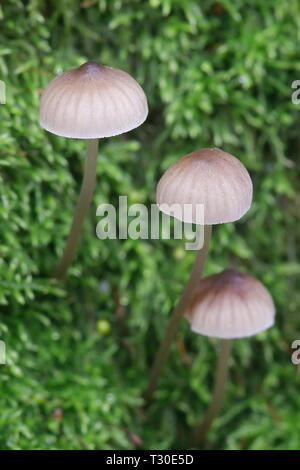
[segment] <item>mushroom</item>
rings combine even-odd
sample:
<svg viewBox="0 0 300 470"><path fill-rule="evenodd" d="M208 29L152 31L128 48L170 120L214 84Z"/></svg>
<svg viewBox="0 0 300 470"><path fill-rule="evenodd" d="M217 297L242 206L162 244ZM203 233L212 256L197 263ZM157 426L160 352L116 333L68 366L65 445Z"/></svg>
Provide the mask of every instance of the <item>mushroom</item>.
<svg viewBox="0 0 300 470"><path fill-rule="evenodd" d="M165 213L185 222L199 223L197 211L197 206L201 204L204 208L204 245L198 252L188 282L178 303L172 313L163 338L155 358L150 375L148 386L144 394L145 401L150 401L168 356L171 344L177 332L181 319L185 313L186 305L201 277L208 253L212 225L230 222L238 220L249 210L252 200L252 181L244 165L236 158L230 154L216 148L205 148L193 152L181 158L167 170L161 178L157 186L157 193L156 198L159 209ZM185 204L190 204L192 208L191 214L186 214ZM173 204L178 210L174 212L171 208Z"/></svg>
<svg viewBox="0 0 300 470"><path fill-rule="evenodd" d="M203 441L213 421L221 407L225 392L228 370L228 365L232 344L232 338L242 338L254 335L271 327L274 323L275 309L272 297L264 285L259 281L250 275L233 269L228 269L220 273L208 276L200 280L199 284L190 300L186 313L192 331L206 336L220 338L221 342L218 357L217 369L211 402L201 423L195 426L192 435L191 444L196 445Z"/></svg>
<svg viewBox="0 0 300 470"><path fill-rule="evenodd" d="M70 138L87 139L87 147L84 174L81 190L67 241L60 264L53 276L59 279L64 277L75 255L84 219L90 204L96 180L96 176L98 145L98 139L122 134L139 126L145 121L148 113L147 99L141 87L129 74L121 70L101 65L94 62L87 62L79 67L65 72L54 78L43 91L40 104L40 125L48 131L54 134Z"/></svg>

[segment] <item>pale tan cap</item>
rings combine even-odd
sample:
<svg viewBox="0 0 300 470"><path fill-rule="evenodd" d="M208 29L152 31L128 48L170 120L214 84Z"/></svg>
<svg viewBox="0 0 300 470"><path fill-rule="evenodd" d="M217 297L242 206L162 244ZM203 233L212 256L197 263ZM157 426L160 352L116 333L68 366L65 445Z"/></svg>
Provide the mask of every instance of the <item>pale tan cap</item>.
<svg viewBox="0 0 300 470"><path fill-rule="evenodd" d="M205 148L193 152L181 158L164 173L157 186L156 201L161 211L182 221L210 225L236 221L242 217L250 208L252 200L252 181L244 165L236 158L230 154L216 148ZM196 205L203 205L204 211L204 223L197 216ZM184 205L190 205L192 212L188 212ZM173 210L169 209L173 204Z"/></svg>
<svg viewBox="0 0 300 470"><path fill-rule="evenodd" d="M148 112L147 100L144 92L138 83L128 74L121 70L101 65L94 62L87 62L78 68L67 71L54 78L47 86L42 94L40 106L40 126L53 133L64 137L89 139L94 138L108 137L124 133L141 125L146 119Z"/></svg>
<svg viewBox="0 0 300 470"><path fill-rule="evenodd" d="M186 316L191 326L191 330L206 336L228 339L247 337L258 333L274 325L275 309L271 295L262 283L248 274L237 271L238 270L228 269L219 274L211 275L202 279L194 293L187 310Z"/></svg>

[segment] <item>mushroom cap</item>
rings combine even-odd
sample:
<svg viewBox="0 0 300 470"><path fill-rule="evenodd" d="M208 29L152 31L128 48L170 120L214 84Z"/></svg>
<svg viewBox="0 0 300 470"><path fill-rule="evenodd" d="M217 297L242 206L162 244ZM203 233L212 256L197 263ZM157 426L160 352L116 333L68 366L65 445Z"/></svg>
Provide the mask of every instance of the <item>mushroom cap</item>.
<svg viewBox="0 0 300 470"><path fill-rule="evenodd" d="M138 83L128 74L121 70L101 65L94 62L87 62L78 68L67 71L54 78L43 91L40 104L40 125L50 132L64 137L89 139L94 138L108 137L124 133L141 125L146 119L148 112L147 100L144 92Z"/></svg>
<svg viewBox="0 0 300 470"><path fill-rule="evenodd" d="M227 269L221 273L208 276L202 279L194 292L187 309L186 316L190 324L192 331L207 336L228 339L247 337L254 335L274 325L275 309L271 295L262 283L248 274L231 269Z"/></svg>
<svg viewBox="0 0 300 470"><path fill-rule="evenodd" d="M161 211L182 221L203 224L203 220L197 214L197 205L202 204L204 209L204 225L209 225L230 222L240 219L250 208L252 200L252 181L244 165L236 158L230 154L216 148L205 148L193 152L181 158L164 173L157 185L156 201ZM190 204L191 212L187 212L184 205ZM168 208L176 204L175 210Z"/></svg>

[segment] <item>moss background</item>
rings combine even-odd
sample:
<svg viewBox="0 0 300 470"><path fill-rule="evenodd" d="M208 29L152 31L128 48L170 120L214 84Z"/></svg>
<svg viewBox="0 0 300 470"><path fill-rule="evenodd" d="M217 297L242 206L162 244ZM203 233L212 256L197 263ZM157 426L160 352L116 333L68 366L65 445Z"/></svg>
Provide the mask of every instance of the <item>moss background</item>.
<svg viewBox="0 0 300 470"><path fill-rule="evenodd" d="M163 328L188 276L195 253L186 253L181 240L98 240L95 234L97 206L103 202L117 203L119 195L128 195L129 203L142 202L148 205L155 201L155 186L161 174L178 158L198 148L217 146L237 156L247 167L254 182L254 201L251 209L241 222L215 227L206 274L231 266L248 272L263 281L273 295L277 307L276 327L255 337L235 341L225 407L211 429L209 446L214 449L300 449L300 409L299 376L291 360L291 342L300 338L299 257L299 106L291 103L291 82L300 78L300 6L297 0L262 1L134 0L30 1L6 0L0 8L0 79L6 83L8 101L0 107L0 336L7 346L7 365L0 365L0 448L5 449L155 449L184 448L191 425L202 416L209 401L215 366L217 342L191 333L184 320L153 403L145 412L141 396ZM64 246L81 181L85 142L57 137L39 128L38 109L41 91L56 74L92 60L129 71L143 86L149 101L150 114L145 124L128 134L100 141L97 187L76 260L65 283L49 280Z"/></svg>

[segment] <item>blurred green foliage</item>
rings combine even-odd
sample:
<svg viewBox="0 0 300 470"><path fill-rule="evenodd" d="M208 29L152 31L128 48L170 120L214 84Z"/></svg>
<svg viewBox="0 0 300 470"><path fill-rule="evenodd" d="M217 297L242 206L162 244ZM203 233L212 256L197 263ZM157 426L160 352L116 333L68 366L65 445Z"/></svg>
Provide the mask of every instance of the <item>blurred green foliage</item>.
<svg viewBox="0 0 300 470"><path fill-rule="evenodd" d="M206 273L211 273L232 265L261 279L271 291L277 306L276 327L251 339L235 341L227 399L210 435L212 449L300 449L300 397L296 366L291 363L290 342L300 338L299 239L299 107L291 102L291 82L300 78L299 34L300 8L298 0L261 1L135 0L30 1L6 0L0 8L0 77L7 85L6 105L0 105L0 332L7 349L7 365L0 365L0 448L5 449L87 449L184 448L191 425L202 416L210 397L216 358L216 342L191 333L184 320L153 405L145 411L140 398L163 328L188 276L195 253L185 253L182 240L99 241L96 237L96 206L103 202L117 203L119 195L128 195L130 202L154 202L156 183L165 169L183 155L201 147L217 146L237 156L248 167L254 182L254 200L251 210L240 223L218 226L214 231ZM49 278L63 249L81 182L85 142L57 137L39 128L38 109L41 91L57 73L79 65L90 59L128 71L141 83L149 99L150 114L145 124L130 134L100 141L97 188L77 258L65 283L59 284Z"/></svg>

